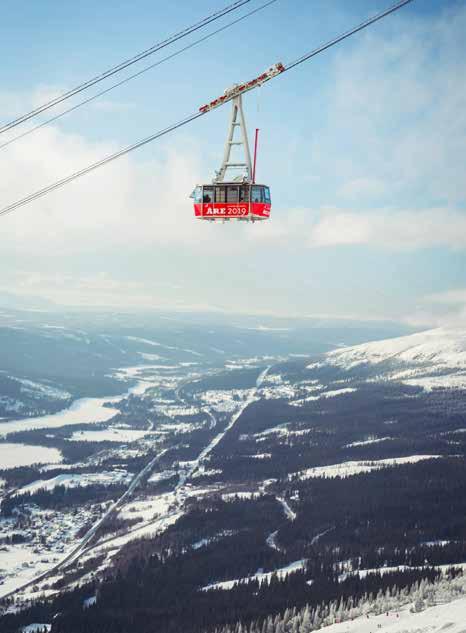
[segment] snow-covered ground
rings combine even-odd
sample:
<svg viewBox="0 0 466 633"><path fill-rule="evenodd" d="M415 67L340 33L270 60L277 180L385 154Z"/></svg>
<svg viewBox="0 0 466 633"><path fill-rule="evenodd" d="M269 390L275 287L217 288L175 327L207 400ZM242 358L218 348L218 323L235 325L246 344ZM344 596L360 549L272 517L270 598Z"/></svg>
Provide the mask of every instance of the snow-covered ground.
<svg viewBox="0 0 466 633"><path fill-rule="evenodd" d="M296 561L282 568L277 569L272 572L258 572L252 576L215 583L202 587L203 592L215 589L228 590L232 589L235 584L242 583L246 584L252 581L258 581L259 583L270 582L272 576L276 575L280 579L284 579L287 575L303 570L306 564L306 559L301 559L303 560Z"/></svg>
<svg viewBox="0 0 466 633"><path fill-rule="evenodd" d="M295 520L297 515L296 514L291 508L287 501L283 498L281 497L277 497L277 501L281 504L286 517L288 520L293 521Z"/></svg>
<svg viewBox="0 0 466 633"><path fill-rule="evenodd" d="M71 398L71 393L47 384L21 378L10 376L12 379L21 383L20 392L34 397L46 397L53 400L66 400Z"/></svg>
<svg viewBox="0 0 466 633"><path fill-rule="evenodd" d="M341 477L348 477L354 475L397 465L417 462L429 459L437 459L442 457L439 455L413 455L411 456L367 461L351 461L325 466L311 468L293 473L289 475L290 479L296 477L302 479L306 479L318 477L326 477L330 478Z"/></svg>
<svg viewBox="0 0 466 633"><path fill-rule="evenodd" d="M158 472L152 474L148 481L150 483L159 483L159 482L164 480L169 479L176 475L178 473L174 470L164 470L166 471Z"/></svg>
<svg viewBox="0 0 466 633"><path fill-rule="evenodd" d="M28 466L32 464L59 464L62 460L62 456L60 451L54 448L10 443L0 443L0 464L1 468L6 469L22 466Z"/></svg>
<svg viewBox="0 0 466 633"><path fill-rule="evenodd" d="M320 629L325 633L380 633L429 633L466 633L466 596L448 603L431 607L419 613L411 613L408 606L379 615L362 616L350 621L334 624Z"/></svg>
<svg viewBox="0 0 466 633"><path fill-rule="evenodd" d="M249 398L251 390L245 389L233 389L229 390L217 390L205 391L199 395L199 400L204 404L208 406L215 411L227 413L234 412L243 401Z"/></svg>
<svg viewBox="0 0 466 633"><path fill-rule="evenodd" d="M312 429L308 428L304 429L294 430L289 429L289 423L283 423L265 430L259 433L253 434L252 436L246 435L241 435L239 439L242 440L247 440L251 437L255 439L256 443L259 443L267 440L271 436L275 436L275 441L279 443L282 439L285 441L290 437L297 437L306 435L312 432Z"/></svg>
<svg viewBox="0 0 466 633"><path fill-rule="evenodd" d="M377 568L363 569L351 571L344 571L339 577L340 582L344 580L349 576L359 576L360 578L364 578L368 575L377 573L381 575L394 572L407 571L415 569L419 570L427 567L421 566L415 566L400 565L396 566L389 566ZM466 571L466 563L461 563L454 565L452 564L436 565L431 566L441 571L444 573L453 567ZM340 563L338 568L344 569L347 563Z"/></svg>
<svg viewBox="0 0 466 633"><path fill-rule="evenodd" d="M434 389L442 388L455 389L466 389L466 374L460 373L462 374L448 374L441 376L427 376L415 378L410 378L403 380L404 383L409 385L422 387L426 391L431 391Z"/></svg>
<svg viewBox="0 0 466 633"><path fill-rule="evenodd" d="M39 490L52 490L57 486L63 486L69 488L84 487L97 484L104 485L121 484L128 485L134 476L123 470L115 470L111 471L98 473L73 474L73 473L62 474L47 480L37 480L25 486L18 491L18 494L33 493Z"/></svg>
<svg viewBox="0 0 466 633"><path fill-rule="evenodd" d="M357 388L348 387L344 387L344 388L322 391L316 395L312 395L297 399L289 403L293 406L301 406L306 403L309 402L317 401L322 399L333 398L352 393L357 391ZM298 388L300 388L300 384L298 382Z"/></svg>
<svg viewBox="0 0 466 633"><path fill-rule="evenodd" d="M28 517L26 527L18 527L16 517L0 519L0 542L13 532L22 534L25 539L23 543L3 545L0 549L0 578L4 579L0 587L0 598L46 571L58 562L72 550L76 543L76 534L83 527L99 518L104 510L103 506L99 505L82 507L76 512L72 510L66 511L43 510L31 505L27 506Z"/></svg>
<svg viewBox="0 0 466 633"><path fill-rule="evenodd" d="M356 441L345 445L345 448L349 448L369 445L383 442L388 441L394 439L388 436L386 437L379 438L375 437L370 437L366 439L360 441Z"/></svg>
<svg viewBox="0 0 466 633"><path fill-rule="evenodd" d="M133 429L126 429L114 427L110 427L102 430L85 430L74 432L69 440L73 441L106 442L114 442L129 443L137 441L150 435L150 431L137 430Z"/></svg>
<svg viewBox="0 0 466 633"><path fill-rule="evenodd" d="M278 375L273 375L271 380L265 380L261 388L261 397L265 399L277 399L281 398L288 399L295 397L295 389L292 384L283 379L283 377Z"/></svg>
<svg viewBox="0 0 466 633"><path fill-rule="evenodd" d="M457 328L439 328L402 337L368 343L334 351L327 354L327 360L332 363L348 369L362 363L376 364L394 358L402 362L417 364L426 363L432 366L447 368L459 368L466 369L466 330Z"/></svg>
<svg viewBox="0 0 466 633"><path fill-rule="evenodd" d="M439 328L416 334L339 349L326 354L325 360L310 364L307 369L317 369L327 364L338 366L345 370L350 370L359 366L370 366L376 371L380 368L380 374L368 379L372 382L380 380L400 381L410 385L422 387L426 392L437 388L466 389L466 328Z"/></svg>
<svg viewBox="0 0 466 633"><path fill-rule="evenodd" d="M102 553L109 553L112 555L120 550L123 546L132 541L141 538L152 537L165 531L168 527L174 523L183 515L183 511L171 510L170 512L152 521L142 524L122 535L103 542L92 550L91 558ZM82 558L81 561L85 562L86 558Z"/></svg>
<svg viewBox="0 0 466 633"><path fill-rule="evenodd" d="M119 514L119 518L128 519L140 518L146 521L150 521L169 513L170 508L174 506L176 500L173 493L167 493L152 497L145 497L143 500L131 502L125 505Z"/></svg>
<svg viewBox="0 0 466 633"><path fill-rule="evenodd" d="M26 626L22 628L22 633L40 633L49 632L51 629L51 624L45 623L47 624L41 623L33 623L31 624Z"/></svg>

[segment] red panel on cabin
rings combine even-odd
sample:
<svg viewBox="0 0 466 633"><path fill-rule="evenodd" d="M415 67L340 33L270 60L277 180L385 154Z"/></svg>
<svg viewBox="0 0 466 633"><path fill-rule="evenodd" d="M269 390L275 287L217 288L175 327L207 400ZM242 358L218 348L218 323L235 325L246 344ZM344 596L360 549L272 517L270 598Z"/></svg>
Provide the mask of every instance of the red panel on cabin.
<svg viewBox="0 0 466 633"><path fill-rule="evenodd" d="M195 216L207 219L225 219L244 218L248 217L250 207L251 216L261 218L268 218L270 215L271 205L267 203L239 203L235 204L221 203L205 203L203 204L194 204Z"/></svg>

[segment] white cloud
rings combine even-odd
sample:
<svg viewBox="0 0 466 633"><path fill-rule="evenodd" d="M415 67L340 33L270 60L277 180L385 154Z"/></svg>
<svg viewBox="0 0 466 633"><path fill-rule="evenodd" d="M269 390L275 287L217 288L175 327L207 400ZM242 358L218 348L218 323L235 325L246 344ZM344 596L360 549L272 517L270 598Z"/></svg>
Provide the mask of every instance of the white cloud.
<svg viewBox="0 0 466 633"><path fill-rule="evenodd" d="M443 208L420 211L405 211L375 210L371 212L353 212L334 209L324 210L316 224L311 228L308 242L310 246L323 247L337 245L371 245L384 248L412 250L433 247L466 248L466 215Z"/></svg>
<svg viewBox="0 0 466 633"><path fill-rule="evenodd" d="M423 296L416 310L405 318L405 321L415 326L423 326L436 327L440 326L459 327L466 327L466 288L456 288Z"/></svg>
<svg viewBox="0 0 466 633"><path fill-rule="evenodd" d="M466 305L466 288L462 289L449 290L444 292L437 293L430 295L425 299L433 303L447 305Z"/></svg>
<svg viewBox="0 0 466 633"><path fill-rule="evenodd" d="M158 279L132 280L124 280L111 276L108 272L100 271L85 276L58 272L54 273L26 272L16 273L7 283L3 283L0 287L0 292L6 292L25 298L38 296L59 304L77 307L111 307L125 310L138 309L161 309L170 308L187 309L192 307L191 302L185 300L185 293L182 286ZM212 309L215 307L203 305L205 309Z"/></svg>
<svg viewBox="0 0 466 633"><path fill-rule="evenodd" d="M374 178L359 177L345 181L340 192L342 196L353 199L359 199L362 197L378 195L382 193L386 192L386 186L382 180Z"/></svg>
<svg viewBox="0 0 466 633"><path fill-rule="evenodd" d="M14 120L24 114L43 105L47 102L59 96L65 92L63 88L58 86L44 85L38 85L29 92L17 92L9 91L4 89L0 91L0 111L2 114L2 123ZM19 128L14 128L11 134L17 136Z"/></svg>
<svg viewBox="0 0 466 633"><path fill-rule="evenodd" d="M334 204L336 191L339 204L353 203L356 195L359 203L390 206L399 205L402 199L406 205L429 207L431 203L453 206L466 202L466 179L464 175L464 148L466 144L466 83L462 79L466 74L466 57L464 53L464 33L466 29L466 8L458 6L455 10L444 10L441 16L417 17L413 14L385 24L385 34L381 36L378 29L365 32L349 45L338 49L331 88L326 95L326 110L313 139L311 172L322 174L321 181L332 178L334 187L329 189Z"/></svg>
<svg viewBox="0 0 466 633"><path fill-rule="evenodd" d="M416 250L428 248L464 249L466 245L466 179L464 173L464 149L466 145L466 83L460 79L466 75L466 57L464 53L464 33L466 29L466 8L458 7L435 17L417 18L414 14L386 25L385 36L376 30L364 32L352 45L338 49L330 89L325 93L326 110L312 136L309 170L315 180L310 189L325 199L329 204L302 211L274 212L271 226L262 231L262 239L275 241L293 239L295 244L324 248L347 245L369 246L393 250Z"/></svg>
<svg viewBox="0 0 466 633"><path fill-rule="evenodd" d="M111 248L142 248L154 245L185 245L197 252L205 248L215 252L235 251L241 242L237 236L245 233L245 228L240 226L207 225L195 220L192 202L188 197L196 182L202 181L201 163L196 146L185 139L172 147L158 146L157 158L141 161L140 157L127 156L2 218L1 222L4 252L13 251L60 256ZM8 151L0 152L0 167L2 174L1 202L7 204L98 160L118 149L115 144L90 142L79 136L65 133L49 127L9 147Z"/></svg>

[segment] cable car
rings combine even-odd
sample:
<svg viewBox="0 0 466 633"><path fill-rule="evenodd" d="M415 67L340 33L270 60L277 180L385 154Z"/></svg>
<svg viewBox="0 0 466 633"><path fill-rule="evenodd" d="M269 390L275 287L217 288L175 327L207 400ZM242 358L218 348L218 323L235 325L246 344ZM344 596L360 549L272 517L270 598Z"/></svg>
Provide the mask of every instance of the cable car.
<svg viewBox="0 0 466 633"><path fill-rule="evenodd" d="M271 205L270 190L268 186L249 183L245 181L240 184L236 182L216 182L206 185L198 185L193 193L195 217L207 220L227 220L234 219L250 221L256 221L268 219L270 215Z"/></svg>
<svg viewBox="0 0 466 633"><path fill-rule="evenodd" d="M234 86L226 91L222 97L200 108L201 112L206 112L221 104L227 99L232 101L232 111L222 164L211 183L197 185L190 197L194 199L194 212L197 219L212 221L227 221L234 220L255 222L266 220L270 217L271 207L270 188L264 184L257 184L255 178L259 129L256 129L254 152L254 161L252 165L246 125L242 103L242 92L262 83L284 70L283 64L275 64L260 76L251 82Z"/></svg>

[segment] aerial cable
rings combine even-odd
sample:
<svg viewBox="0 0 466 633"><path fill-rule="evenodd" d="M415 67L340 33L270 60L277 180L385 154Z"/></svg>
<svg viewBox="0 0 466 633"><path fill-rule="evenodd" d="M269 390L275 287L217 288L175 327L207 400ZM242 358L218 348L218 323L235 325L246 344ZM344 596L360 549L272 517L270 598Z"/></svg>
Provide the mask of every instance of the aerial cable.
<svg viewBox="0 0 466 633"><path fill-rule="evenodd" d="M260 6L223 26L213 31L184 47L131 75L69 108L32 128L14 137L0 145L0 150L23 138L56 121L70 113L121 86L125 84L158 66L172 59L229 28L264 9L279 0L269 0L266 3Z"/></svg>
<svg viewBox="0 0 466 633"><path fill-rule="evenodd" d="M186 125L210 112L212 108L212 102L209 106L205 106L198 111L152 135L106 157L74 173L7 206L0 210L0 216L5 215L40 198L57 189L113 161ZM232 89L228 92L228 96L223 96L217 105L222 105L236 96L239 90L245 92L259 86L266 81L280 74L297 66L354 34L396 11L414 0L404 0L397 3L386 10L372 17L350 30L319 47L311 51L284 67L280 64L276 64L271 74L267 76L267 72L248 84L240 85L236 91ZM277 71L278 66L282 68Z"/></svg>
<svg viewBox="0 0 466 633"><path fill-rule="evenodd" d="M285 71L290 70L320 53L335 45L387 16L395 12L409 3L413 2L413 0L402 0L383 11L369 18L346 32L311 51L296 60L285 65Z"/></svg>
<svg viewBox="0 0 466 633"><path fill-rule="evenodd" d="M252 0L235 0L237 1L212 14L192 25L130 58L56 97L38 107L7 123L0 127L0 134L5 132L40 114L45 111L121 71L143 59L196 31L249 3Z"/></svg>
<svg viewBox="0 0 466 633"><path fill-rule="evenodd" d="M206 113L198 111L192 114L178 122L167 127L160 131L106 157L82 169L71 174L67 177L63 178L48 186L35 192L16 202L11 204L0 210L0 216L8 214L16 209L29 203L89 173L155 140L183 126L204 115Z"/></svg>

